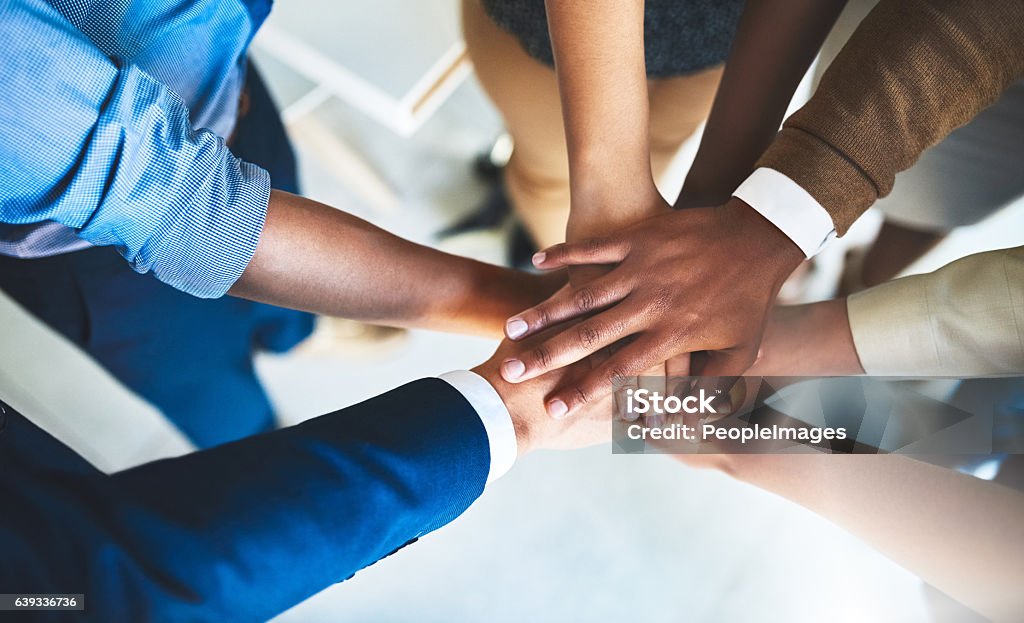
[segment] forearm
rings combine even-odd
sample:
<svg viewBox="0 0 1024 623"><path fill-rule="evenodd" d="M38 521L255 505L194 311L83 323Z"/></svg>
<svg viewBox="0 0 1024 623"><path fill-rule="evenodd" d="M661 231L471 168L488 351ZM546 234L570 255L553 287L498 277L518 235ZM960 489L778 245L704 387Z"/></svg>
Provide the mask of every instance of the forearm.
<svg viewBox="0 0 1024 623"><path fill-rule="evenodd" d="M900 278L842 299L775 308L767 325L759 359L749 374L769 376L814 376L868 374L879 376L925 377L940 376L961 378L1013 374L1024 372L1024 345L1016 338L1024 328L1024 283L1017 277L1024 269L1024 246L967 256L931 273Z"/></svg>
<svg viewBox="0 0 1024 623"><path fill-rule="evenodd" d="M878 198L890 193L897 173L911 166L921 153L995 101L1006 87L1024 74L1024 5L1018 2L967 2L956 0L884 0L868 16L827 71L812 100L791 118L757 165L778 170L805 189L828 211L840 236Z"/></svg>
<svg viewBox="0 0 1024 623"><path fill-rule="evenodd" d="M53 572L89 578L94 607L115 613L124 603L117 595L130 594L139 610L124 619L149 620L156 616L170 620L265 620L388 555L409 542L448 523L466 509L482 492L489 467L487 437L477 414L458 391L439 379L421 379L361 403L289 428L173 459L151 463L104 479L99 485L108 496L91 506L105 511L75 524L88 551L115 558L123 573L103 573L83 566L73 553L70 566L52 560ZM41 547L43 551L79 552L75 547Z"/></svg>
<svg viewBox="0 0 1024 623"><path fill-rule="evenodd" d="M598 219L626 224L636 220L635 213L647 206L654 188L650 165L648 126L649 111L643 41L643 1L594 0L584 3L573 0L547 0L546 6L562 105L569 159L573 223Z"/></svg>
<svg viewBox="0 0 1024 623"><path fill-rule="evenodd" d="M544 297L546 291L536 276L454 256L404 240L351 215L322 204L283 192L273 191L266 221L255 254L242 276L230 290L230 294L254 300L324 314L394 325L500 336L506 317Z"/></svg>
<svg viewBox="0 0 1024 623"><path fill-rule="evenodd" d="M746 4L716 97L696 156L676 205L680 208L722 204L750 172L757 160L775 137L794 92L847 0L751 0Z"/></svg>
<svg viewBox="0 0 1024 623"><path fill-rule="evenodd" d="M928 582L995 621L1016 621L1024 606L1019 588L1024 581L1024 496L1013 489L904 457L893 455L776 455L737 457L731 470L738 478L797 503L839 525Z"/></svg>

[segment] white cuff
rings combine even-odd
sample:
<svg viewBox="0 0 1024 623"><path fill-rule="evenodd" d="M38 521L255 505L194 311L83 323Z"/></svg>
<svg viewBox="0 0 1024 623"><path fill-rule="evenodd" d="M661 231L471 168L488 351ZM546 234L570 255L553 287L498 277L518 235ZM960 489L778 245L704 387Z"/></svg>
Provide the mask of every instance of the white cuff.
<svg viewBox="0 0 1024 623"><path fill-rule="evenodd" d="M439 378L452 386L462 394L478 414L484 426L488 438L490 450L490 469L486 483L489 484L509 471L516 460L518 448L511 416L499 395L491 385L482 377L471 371L459 370L442 374Z"/></svg>
<svg viewBox="0 0 1024 623"><path fill-rule="evenodd" d="M787 176L773 169L761 167L755 170L732 194L749 205L788 236L802 251L808 260L819 252L837 235L830 215L807 191Z"/></svg>

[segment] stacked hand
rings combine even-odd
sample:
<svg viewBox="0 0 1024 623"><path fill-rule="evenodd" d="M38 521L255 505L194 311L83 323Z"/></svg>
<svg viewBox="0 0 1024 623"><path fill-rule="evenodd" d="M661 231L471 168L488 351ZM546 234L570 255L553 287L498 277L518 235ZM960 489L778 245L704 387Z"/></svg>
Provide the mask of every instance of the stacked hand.
<svg viewBox="0 0 1024 623"><path fill-rule="evenodd" d="M772 224L737 198L719 207L690 209L654 216L618 233L593 239L556 245L535 255L535 266L547 270L576 266L607 266L610 271L579 286L572 282L548 300L509 319L509 336L517 340L557 326L558 331L503 362L502 373L508 382L519 383L576 362L616 343L621 348L585 375L560 381L556 390L547 396L546 406L552 417L564 416L611 394L613 380L636 376L655 365L682 354L693 353L692 374L708 376L739 376L755 362L768 314L782 282L803 259L800 249Z"/></svg>
<svg viewBox="0 0 1024 623"><path fill-rule="evenodd" d="M544 410L544 398L561 383L576 383L591 369L586 360L562 368L537 379L518 384L511 384L504 381L499 371L502 362L526 348L533 347L548 335L541 334L520 344L506 340L502 342L489 360L472 370L488 381L501 397L512 418L520 456L534 449L566 449L583 447L600 443L610 440L612 428L611 421L612 412L610 399L592 401L571 420L556 420L548 417Z"/></svg>

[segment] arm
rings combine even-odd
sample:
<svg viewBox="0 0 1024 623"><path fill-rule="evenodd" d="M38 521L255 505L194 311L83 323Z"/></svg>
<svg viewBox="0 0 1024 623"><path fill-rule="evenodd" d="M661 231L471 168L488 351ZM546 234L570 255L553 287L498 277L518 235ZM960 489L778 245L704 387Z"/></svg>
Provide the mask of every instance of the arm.
<svg viewBox="0 0 1024 623"><path fill-rule="evenodd" d="M479 418L458 392L438 379L420 380L356 406L288 428L173 459L159 461L109 476L93 470L56 476L48 463L69 449L43 446L41 431L11 416L0 441L5 445L0 489L7 502L0 516L0 544L6 554L0 568L0 586L15 592L69 592L86 594L88 622L265 620L379 559L417 537L459 516L481 493L488 470L488 442Z"/></svg>
<svg viewBox="0 0 1024 623"><path fill-rule="evenodd" d="M488 335L500 334L507 316L523 301L535 301L556 289L561 281L457 257L404 240L349 214L311 200L278 191L272 191L265 224L254 255L242 275L229 292L235 296L332 315L399 326L411 326Z"/></svg>
<svg viewBox="0 0 1024 623"><path fill-rule="evenodd" d="M910 167L922 153L996 100L1006 87L1024 74L1024 4L1017 2L971 2L955 0L883 0L867 17L826 72L812 100L791 117L757 166L779 171L809 193L829 215L840 236L877 199L889 193L897 173Z"/></svg>
<svg viewBox="0 0 1024 623"><path fill-rule="evenodd" d="M699 148L675 207L696 207L722 204L751 172L756 162L773 140L795 91L847 0L751 0L746 3Z"/></svg>
<svg viewBox="0 0 1024 623"><path fill-rule="evenodd" d="M565 240L579 240L596 235L614 232L653 215L668 211L668 206L654 184L649 143L649 109L644 42L644 1L599 0L583 3L572 0L545 0L546 9L562 108L569 161L570 211L565 234ZM572 284L586 284L606 272L604 268L578 266L567 271ZM664 367L660 359L640 372L650 376L664 376L671 369L688 367L687 361L671 361ZM508 362L509 380L517 380L514 373L525 368L513 358ZM550 412L556 417L562 417L568 410L555 405ZM506 325L506 335L511 336L518 325L511 320Z"/></svg>
<svg viewBox="0 0 1024 623"><path fill-rule="evenodd" d="M864 374L852 331L845 298L800 305L775 307L770 317L756 362L745 374L752 376L843 376Z"/></svg>
<svg viewBox="0 0 1024 623"><path fill-rule="evenodd" d="M501 382L496 371L504 348L462 380L421 379L352 407L288 428L108 476L85 465L83 460L19 416L9 416L0 435L0 494L6 502L0 517L0 587L11 592L71 592L87 594L86 620L103 622L152 620L183 621L266 620L454 519L480 495L486 484L509 468L513 460L537 448L579 447L607 439L611 430L607 403L578 421L555 422L540 411L541 397L553 380L513 387ZM511 443L512 460L498 464L497 443ZM504 417L509 436L503 439L494 419ZM476 387L467 387L466 377L474 378Z"/></svg>
<svg viewBox="0 0 1024 623"><path fill-rule="evenodd" d="M553 415L608 393L613 376L631 376L682 353L705 349L714 355L693 361L693 372L709 374L739 374L754 360L764 315L782 282L802 258L796 248L768 221L737 201L719 209L683 215L659 216L630 230L628 245L635 253L631 269L617 271L624 279L573 280L573 287L509 320L517 326L530 327L521 336L573 317L622 302L603 317L584 322L533 352L527 352L510 369L523 371L511 381L531 378L632 335L636 340L602 365L578 387L565 388L549 399ZM794 90L843 5L843 1L783 3L764 1L747 4L697 159L676 207L699 205L705 200L728 197L775 133ZM593 177L625 190L650 207L640 213L649 216L662 211L648 173L646 89L633 88L643 78L632 56L642 49L641 11L631 14L620 28L631 36L615 38L590 16L560 30L551 2L547 3L557 61L559 45L598 48L605 42L599 36L613 39L607 45L616 55L607 68L587 60L601 53L599 49L570 57L576 63L560 67L559 76L570 151L570 174L575 177L568 241L610 232L617 234L630 219L612 219L613 228L580 225L587 191L593 191L587 173L594 169ZM600 132L610 126L609 138L625 143L625 170L634 180L622 180L598 166L587 168L573 152L620 157L613 145L600 145ZM538 267L553 267L563 260L558 250L542 255ZM627 83L623 98L600 97L601 93L614 93L617 82ZM605 204L598 200L586 202L596 211ZM630 163L643 161L643 173ZM704 322L706 313L716 320L714 324ZM599 263L610 263L625 259L620 256ZM661 321L665 330L652 330ZM589 151L579 145L598 145ZM589 119L578 111L590 111Z"/></svg>
<svg viewBox="0 0 1024 623"><path fill-rule="evenodd" d="M117 66L50 6L38 0L9 0L0 33L13 48L0 70L3 93L0 103L0 175L6 182L0 192L0 222L29 223L53 220L78 230L79 236L96 245L114 245L137 272L151 272L161 281L198 297L220 297L246 275L233 293L281 305L395 324L498 334L507 315L556 288L553 282L433 251L401 240L355 218L311 201L270 191L270 181L265 171L232 156L221 138L206 130L192 130L187 109L171 90L132 65ZM48 102L53 113L40 114L39 102Z"/></svg>
<svg viewBox="0 0 1024 623"><path fill-rule="evenodd" d="M569 362L629 335L638 338L579 386L563 389L552 398L578 404L609 392L614 375L628 376L677 352L707 351L705 362L694 367L697 375L738 376L754 362L767 317L781 283L805 256L813 255L834 231L841 233L880 194L886 193L896 172L910 165L921 151L972 116L1024 72L1024 6L1019 3L983 3L946 0L884 1L865 21L831 67L812 101L789 121L735 197L719 208L688 210L647 220L620 234L582 244L558 245L541 256L539 266L549 268L592 263L619 264L604 282L588 285L586 297L568 291L518 316L533 330L609 306L608 310L586 321L577 335L563 334L526 356L524 380L562 362Z"/></svg>
<svg viewBox="0 0 1024 623"><path fill-rule="evenodd" d="M1024 495L1004 486L897 455L736 455L729 457L725 470L739 479L793 501L839 525L937 588L995 621L1017 621L1024 605L1020 588L1024 578Z"/></svg>
<svg viewBox="0 0 1024 623"><path fill-rule="evenodd" d="M1024 345L1018 337L1024 333L1024 247L970 255L928 274L905 277L875 287L845 299L775 309L765 334L759 359L748 373L761 376L870 374L877 376L940 376L961 378L1019 374L1024 370Z"/></svg>
<svg viewBox="0 0 1024 623"><path fill-rule="evenodd" d="M547 11L555 53L569 153L572 206L566 239L572 241L618 231L644 218L664 212L666 207L651 179L648 139L648 104L643 53L643 3L599 3L586 5L548 0ZM676 206L701 205L709 198L728 197L775 133L794 90L845 2L773 2L765 0L747 4L695 164ZM595 372L585 385L551 398L552 415L573 408L590 397L605 395L613 375L655 374L649 368L665 359L668 374L689 374L690 363L671 342L676 336L650 335ZM651 305L669 307L661 301L648 301L600 322L591 322L510 364L510 371L522 371L508 380L526 379L623 338L616 328L635 326ZM541 313L555 311L554 322L570 313L587 313L614 301L625 290L610 291L605 281L587 283L607 270L590 270L579 279L582 266L569 268L576 291L564 290L557 298L563 305L536 308L510 319L510 327L530 326L530 331L506 332L516 338L541 328ZM775 228L748 209L741 207L723 219L730 231L745 225L753 242L753 263L761 267L777 264L777 272L788 274L794 265L786 239L766 230ZM667 251L694 246L714 249L713 235L702 239L707 220L682 223L682 230L657 225L662 232L673 232L661 241ZM772 297L781 281L775 276L758 282L749 298ZM710 269L676 260L670 268L686 274L701 274ZM753 332L757 328L729 318L724 323L736 334ZM732 363L729 357L705 372L724 374L743 363ZM702 264L715 271L726 259L709 252ZM686 297L680 283L669 283L652 284L654 292L664 293L673 285ZM718 270L720 283L736 283ZM754 359L748 352L736 360ZM659 244L647 238L642 244Z"/></svg>
<svg viewBox="0 0 1024 623"><path fill-rule="evenodd" d="M896 376L947 376L964 377L1021 374L1024 370L1024 258L1024 246L967 256L928 274L904 277L855 294L849 298L847 308L857 352L868 374Z"/></svg>
<svg viewBox="0 0 1024 623"><path fill-rule="evenodd" d="M41 0L8 0L3 3L0 36L10 47L8 59L0 66L0 148L4 157L0 159L0 223L26 224L52 220L77 230L79 236L95 245L114 245L137 272L148 272L179 289L201 297L220 297L241 273L256 245L271 189L267 172L232 157L221 138L206 130L192 131L187 108L171 90L132 64L116 64L48 3Z"/></svg>
<svg viewBox="0 0 1024 623"><path fill-rule="evenodd" d="M644 31L644 3L640 1L599 0L583 3L572 0L546 0L546 6L564 119L570 171L571 205L567 239L572 240L616 230L666 208L654 184L650 165L649 130L649 110L643 39Z"/></svg>

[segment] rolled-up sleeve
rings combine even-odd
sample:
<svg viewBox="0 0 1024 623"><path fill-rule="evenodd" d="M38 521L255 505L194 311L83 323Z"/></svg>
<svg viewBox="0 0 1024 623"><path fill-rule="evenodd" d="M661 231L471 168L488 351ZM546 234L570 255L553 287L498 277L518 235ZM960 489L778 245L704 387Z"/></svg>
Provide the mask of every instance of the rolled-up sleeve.
<svg viewBox="0 0 1024 623"><path fill-rule="evenodd" d="M0 0L0 38L7 46L0 68L0 173L0 221L15 224L55 221L75 229L90 244L115 246L138 273L150 272L169 285L205 299L220 296L239 278L253 256L265 220L271 187L268 173L233 156L220 136L205 130L192 130L186 106L171 90L135 66L107 57L58 12L41 0Z"/></svg>

